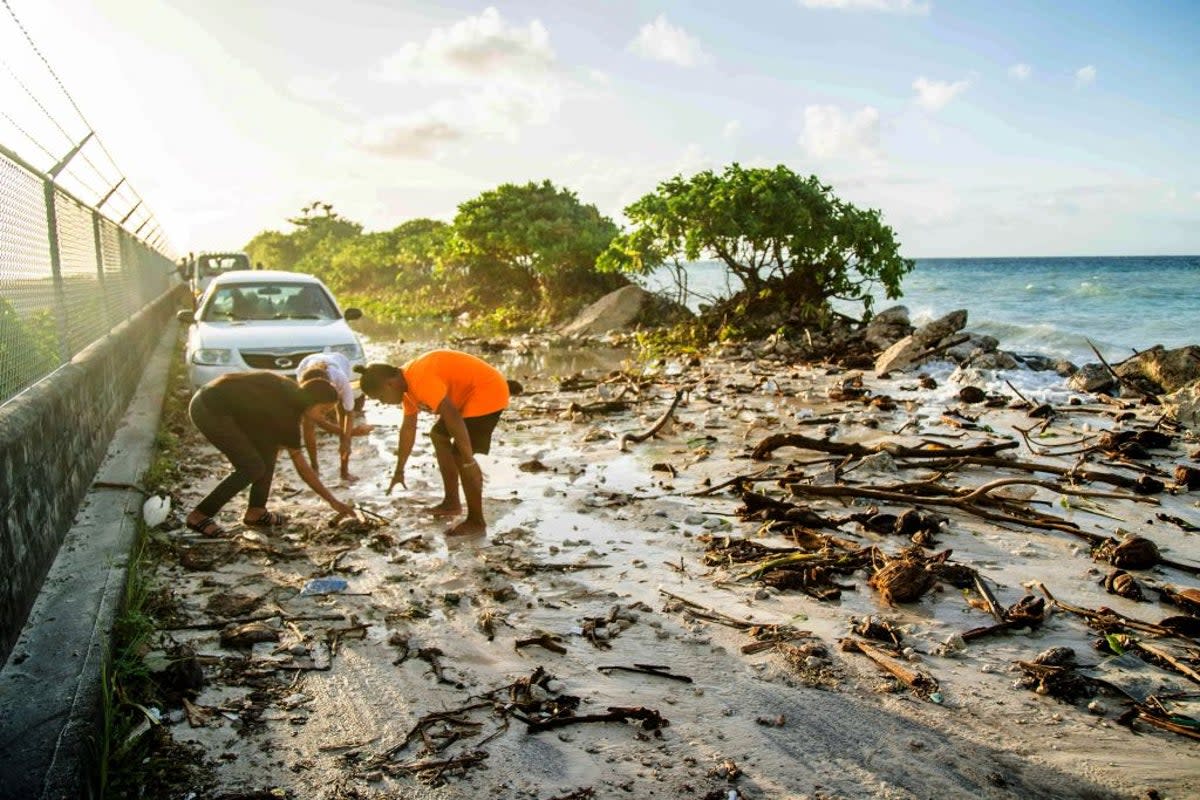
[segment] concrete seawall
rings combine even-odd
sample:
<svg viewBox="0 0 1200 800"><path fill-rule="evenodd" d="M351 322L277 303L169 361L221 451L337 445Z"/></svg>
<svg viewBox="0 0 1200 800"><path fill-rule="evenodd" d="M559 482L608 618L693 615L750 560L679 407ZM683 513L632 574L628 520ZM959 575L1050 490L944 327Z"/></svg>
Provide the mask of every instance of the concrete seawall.
<svg viewBox="0 0 1200 800"><path fill-rule="evenodd" d="M178 288L167 293L82 352L68 364L0 408L0 648L0 663L7 659L102 459L150 356L179 303Z"/></svg>

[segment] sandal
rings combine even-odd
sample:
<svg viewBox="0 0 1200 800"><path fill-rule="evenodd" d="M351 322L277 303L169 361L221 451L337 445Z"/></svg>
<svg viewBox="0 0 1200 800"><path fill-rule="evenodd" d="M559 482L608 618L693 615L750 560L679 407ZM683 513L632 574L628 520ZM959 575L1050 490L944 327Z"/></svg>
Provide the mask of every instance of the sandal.
<svg viewBox="0 0 1200 800"><path fill-rule="evenodd" d="M286 524L287 520L284 514L268 511L253 520L242 519L244 524L251 527L262 528L273 528Z"/></svg>
<svg viewBox="0 0 1200 800"><path fill-rule="evenodd" d="M213 517L205 517L199 523L184 522L187 528L202 535L210 538L224 536L228 534Z"/></svg>

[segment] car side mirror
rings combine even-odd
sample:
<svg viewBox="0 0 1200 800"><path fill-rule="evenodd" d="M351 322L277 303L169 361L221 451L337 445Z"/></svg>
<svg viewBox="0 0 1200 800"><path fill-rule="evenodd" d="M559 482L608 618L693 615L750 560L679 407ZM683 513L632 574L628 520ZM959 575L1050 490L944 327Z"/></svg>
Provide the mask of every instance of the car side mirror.
<svg viewBox="0 0 1200 800"><path fill-rule="evenodd" d="M194 312L191 310L179 310L176 314L176 318L180 323L191 324L195 322Z"/></svg>
<svg viewBox="0 0 1200 800"><path fill-rule="evenodd" d="M343 316L346 321L353 321L362 318L363 314L362 309L352 307L344 310Z"/></svg>

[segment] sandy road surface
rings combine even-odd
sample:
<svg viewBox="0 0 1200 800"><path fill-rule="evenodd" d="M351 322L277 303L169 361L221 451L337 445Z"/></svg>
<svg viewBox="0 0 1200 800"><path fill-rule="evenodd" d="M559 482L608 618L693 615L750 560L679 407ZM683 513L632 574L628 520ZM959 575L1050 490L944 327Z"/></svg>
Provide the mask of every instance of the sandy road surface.
<svg viewBox="0 0 1200 800"><path fill-rule="evenodd" d="M847 408L827 400L825 388L840 377L774 362L705 362L705 389L694 391L663 435L622 453L613 435L644 429L669 404L674 384L699 377L698 367L644 390L632 413L569 416L567 406L605 399L595 389L560 394L548 377L593 363L514 361L508 369L534 392L513 402L484 465L490 532L486 540L448 541L441 521L420 511L440 498L436 469L423 435L408 470L409 491L383 496L392 463L397 414L369 402L366 416L378 429L355 449L352 468L361 480L336 490L395 520L379 529L327 527L329 514L287 467L277 476L275 506L293 517L287 528L264 533L241 530L239 499L221 517L234 534L230 541L203 541L180 529L167 534L175 548L155 579L175 593L179 626L255 617L279 639L243 647L221 646L218 630L174 630L168 640L195 648L207 679L190 709L169 714L172 736L202 746L217 783L197 796L357 797L707 798L1139 797L1154 787L1165 797L1197 796L1200 762L1196 742L1141 726L1137 736L1114 721L1123 704L1111 695L1069 704L1016 687L1013 664L1058 643L1073 646L1084 663L1101 660L1087 648L1094 636L1079 619L1055 613L1038 632L995 635L941 656L947 637L991 620L948 585L897 609L884 604L859 572L838 601L822 602L800 593L765 590L735 565L707 566L702 557L709 536L753 537L760 524L738 520L734 496L688 497L687 492L763 467L745 455L767 433L798 430L799 421ZM936 544L994 580L1003 604L1015 603L1036 580L1071 602L1156 620L1166 609L1105 594L1097 582L1102 570L1079 540L1062 534L1004 529L951 512ZM927 410L952 404L947 393L922 393L901 380L867 382L873 391L915 400L881 415L859 404L831 423L835 438L871 442L922 413L906 434L961 435ZM854 619L869 614L888 620L905 632L906 664L937 679L940 703L922 700L859 655L838 650ZM1197 561L1200 534L1182 534L1132 502L1106 501L1107 516L1057 508L1092 531L1145 530L1175 559ZM609 707L652 709L666 721L647 730L637 721L584 724L532 733L511 711L548 705L565 696L579 698L576 715L604 713ZM742 654L750 633L695 616L679 598L737 619L807 630L789 649ZM189 480L176 491L187 509L225 472L220 455L193 435L187 444ZM346 578L347 591L325 596L300 594L305 582L321 575ZM843 535L894 552L907 543L850 524ZM692 681L598 667L653 664ZM1196 520L1193 499L1168 497L1161 509ZM999 433L1017 416L998 408L984 420ZM1195 586L1196 580L1160 570L1150 580ZM326 475L335 468L336 444L322 442ZM545 635L561 652L515 642ZM786 449L772 463L821 456ZM541 669L537 686L509 688ZM813 506L845 512L835 500Z"/></svg>

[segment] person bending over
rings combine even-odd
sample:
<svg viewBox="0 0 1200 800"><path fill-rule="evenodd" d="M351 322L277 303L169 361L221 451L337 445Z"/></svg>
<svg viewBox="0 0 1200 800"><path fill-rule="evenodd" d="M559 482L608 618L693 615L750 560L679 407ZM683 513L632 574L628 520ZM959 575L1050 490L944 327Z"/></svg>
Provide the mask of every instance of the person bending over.
<svg viewBox="0 0 1200 800"><path fill-rule="evenodd" d="M437 413L439 420L429 431L444 487L444 499L429 510L440 515L455 516L462 512L459 484L466 499L467 513L466 519L446 532L451 535L483 535L487 530L482 508L482 471L474 456L489 453L492 433L509 399L509 387L504 377L493 367L473 355L451 350L435 350L419 356L401 368L381 363L355 368L362 375L360 386L367 396L387 404L402 404L404 415L400 428L397 461L388 492L398 483L406 488L404 470L415 441L418 411Z"/></svg>
<svg viewBox="0 0 1200 800"><path fill-rule="evenodd" d="M319 427L339 437L340 477L345 481L357 480L349 471L348 467L351 450L352 436L369 432L370 426L354 426L355 396L351 381L352 370L349 360L339 353L314 353L304 358L298 366L297 371L301 383L313 379L325 379L337 390L339 401L335 407L336 426L323 417L316 420L306 414L302 419L303 440L314 472L319 473L315 428Z"/></svg>
<svg viewBox="0 0 1200 800"><path fill-rule="evenodd" d="M187 517L186 527L209 537L225 534L214 518L223 506L244 488L250 486L249 504L242 521L252 527L273 527L287 522L284 516L266 509L279 448L286 448L300 477L341 516L352 513L353 508L334 497L305 460L301 451L301 418L317 419L329 412L338 401L338 392L330 382L320 379L310 380L299 385L287 377L264 371L225 374L215 379L196 392L189 406L189 416L202 434L230 460L235 470L220 482Z"/></svg>

